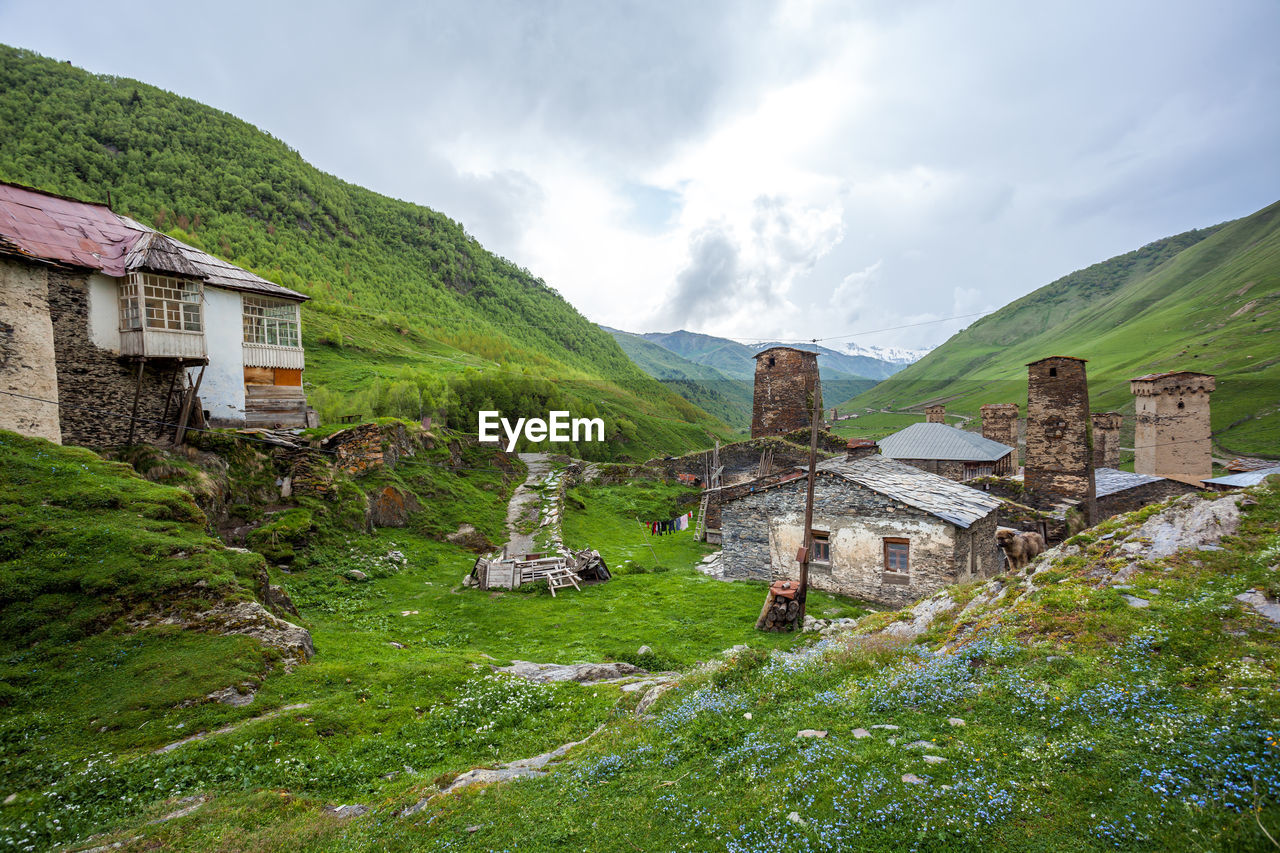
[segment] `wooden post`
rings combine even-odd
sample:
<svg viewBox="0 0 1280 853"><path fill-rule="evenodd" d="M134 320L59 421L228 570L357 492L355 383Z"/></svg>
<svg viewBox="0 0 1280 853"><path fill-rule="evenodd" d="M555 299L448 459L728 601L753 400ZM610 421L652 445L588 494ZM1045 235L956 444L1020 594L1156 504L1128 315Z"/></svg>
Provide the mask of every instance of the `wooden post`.
<svg viewBox="0 0 1280 853"><path fill-rule="evenodd" d="M819 406L819 378L815 377L811 418L811 440L809 456L804 527L803 561L800 566L799 589L797 593L797 600L799 604L798 627L803 631L807 594L809 561L813 546L812 523L814 492L816 473L816 453L819 421L821 414Z"/></svg>
<svg viewBox="0 0 1280 853"><path fill-rule="evenodd" d="M135 392L130 419L130 424L127 444L132 445L134 440L141 386L145 365L145 357L139 360L138 374L136 379Z"/></svg>
<svg viewBox="0 0 1280 853"><path fill-rule="evenodd" d="M175 444L180 446L184 441L185 433L192 404L196 398L205 370L205 365L202 365L196 382L185 397L174 438Z"/></svg>

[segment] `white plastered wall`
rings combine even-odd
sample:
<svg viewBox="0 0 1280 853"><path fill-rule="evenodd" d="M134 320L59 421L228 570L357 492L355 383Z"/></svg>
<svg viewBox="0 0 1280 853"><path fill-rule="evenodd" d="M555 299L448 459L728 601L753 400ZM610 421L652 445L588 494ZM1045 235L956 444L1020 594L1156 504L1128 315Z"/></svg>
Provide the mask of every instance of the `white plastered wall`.
<svg viewBox="0 0 1280 853"><path fill-rule="evenodd" d="M243 424L245 417L245 403L242 302L240 293L208 286L204 288L204 326L209 363L205 371L199 394L204 409L208 411L215 425L228 425ZM192 367L189 372L194 380L200 369Z"/></svg>

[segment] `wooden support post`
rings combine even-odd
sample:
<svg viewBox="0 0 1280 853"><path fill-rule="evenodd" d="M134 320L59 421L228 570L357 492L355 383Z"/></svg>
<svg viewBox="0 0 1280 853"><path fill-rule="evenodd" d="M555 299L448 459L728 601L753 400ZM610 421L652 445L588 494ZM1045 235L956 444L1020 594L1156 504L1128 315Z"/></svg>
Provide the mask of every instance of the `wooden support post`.
<svg viewBox="0 0 1280 853"><path fill-rule="evenodd" d="M799 589L796 596L799 604L798 627L803 630L807 595L809 562L813 544L812 522L815 480L816 476L816 457L818 426L821 415L819 404L819 379L815 377L811 418L811 439L809 456L804 525L803 559L800 566Z"/></svg>
<svg viewBox="0 0 1280 853"><path fill-rule="evenodd" d="M135 393L132 406L127 444L132 445L134 441L141 387L145 366L145 357L139 360L138 373L136 378Z"/></svg>
<svg viewBox="0 0 1280 853"><path fill-rule="evenodd" d="M197 395L205 370L205 365L202 365L196 383L189 390L184 399L174 439L175 445L183 444L191 407Z"/></svg>

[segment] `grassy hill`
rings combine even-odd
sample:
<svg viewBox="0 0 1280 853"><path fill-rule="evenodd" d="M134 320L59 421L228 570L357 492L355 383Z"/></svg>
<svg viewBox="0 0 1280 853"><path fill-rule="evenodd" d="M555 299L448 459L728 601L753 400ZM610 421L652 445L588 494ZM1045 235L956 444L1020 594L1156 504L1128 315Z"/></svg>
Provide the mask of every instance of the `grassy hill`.
<svg viewBox="0 0 1280 853"><path fill-rule="evenodd" d="M775 346L790 346L819 353L819 368L824 382L857 380L880 380L893 375L902 369L902 365L871 357L842 353L820 345L768 342L748 346L733 340L681 330L667 333L646 333L640 336L690 361L710 366L731 377L753 381L755 366L754 356L762 350Z"/></svg>
<svg viewBox="0 0 1280 853"><path fill-rule="evenodd" d="M1151 372L1190 370L1217 375L1217 390L1212 399L1212 424L1217 445L1226 453L1280 456L1280 207L1279 202L1243 219L1161 240L1064 277L979 320L916 363L848 403L855 408L917 408L932 402L946 402L949 411L975 416L983 403L1012 402L1026 408L1026 363L1052 354L1087 358L1092 409L1126 413L1125 440L1132 437L1134 408L1127 379Z"/></svg>
<svg viewBox="0 0 1280 853"><path fill-rule="evenodd" d="M114 209L314 298L304 310L309 372L323 415L363 411L369 414L415 416L424 411L447 410L456 425L472 399L506 399L510 415L545 415L545 394L529 388L528 378L564 380L559 395L580 415L591 407L627 423L608 425L616 438L610 449L576 448L583 456L640 457L655 451L676 452L707 445L711 435L727 434L726 426L667 390L634 365L611 338L531 272L489 252L447 216L433 210L382 196L316 170L284 143L226 113L133 80L95 75L23 50L0 46L0 179L82 199L112 203ZM367 383L374 362L400 368L376 390ZM462 380L466 386L450 398L443 383ZM383 355L391 332L400 335L391 355Z"/></svg>

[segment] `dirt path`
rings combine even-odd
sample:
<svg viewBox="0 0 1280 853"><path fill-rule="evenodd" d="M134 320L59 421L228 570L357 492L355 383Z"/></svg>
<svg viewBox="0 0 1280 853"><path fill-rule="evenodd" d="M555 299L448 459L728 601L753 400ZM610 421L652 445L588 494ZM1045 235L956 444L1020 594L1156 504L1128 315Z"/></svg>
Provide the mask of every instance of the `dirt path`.
<svg viewBox="0 0 1280 853"><path fill-rule="evenodd" d="M538 488L552 468L549 455L540 453L520 453L519 458L528 466L528 474L524 483L518 487L509 502L506 523L508 534L508 541L504 547L504 553L512 555L524 554L533 551L533 532L537 530L541 506L541 494ZM522 533L520 527L530 528L530 533Z"/></svg>

